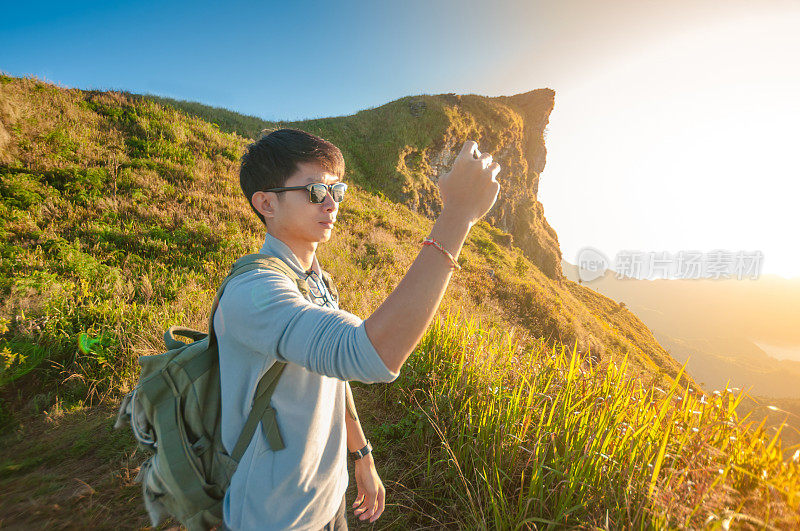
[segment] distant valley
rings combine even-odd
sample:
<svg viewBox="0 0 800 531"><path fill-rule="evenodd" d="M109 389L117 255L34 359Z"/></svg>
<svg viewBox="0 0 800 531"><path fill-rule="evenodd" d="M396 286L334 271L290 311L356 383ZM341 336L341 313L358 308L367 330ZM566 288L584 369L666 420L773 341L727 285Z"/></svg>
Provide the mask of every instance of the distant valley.
<svg viewBox="0 0 800 531"><path fill-rule="evenodd" d="M649 327L662 346L681 364L688 360L687 371L707 391L735 387L746 389L753 395L774 398L800 398L800 279L789 279L768 275L755 280L652 280L618 279L613 271L606 271L603 277L582 284L625 305ZM578 267L562 260L565 277L578 282Z"/></svg>

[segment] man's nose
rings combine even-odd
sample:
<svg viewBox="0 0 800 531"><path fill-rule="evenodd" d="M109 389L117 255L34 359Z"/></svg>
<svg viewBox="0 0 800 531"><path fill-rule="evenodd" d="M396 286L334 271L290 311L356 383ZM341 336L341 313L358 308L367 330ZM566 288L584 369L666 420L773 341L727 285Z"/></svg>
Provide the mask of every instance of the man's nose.
<svg viewBox="0 0 800 531"><path fill-rule="evenodd" d="M323 207L328 211L334 211L338 208L338 204L334 200L331 193L331 190L327 190L324 202L323 203Z"/></svg>

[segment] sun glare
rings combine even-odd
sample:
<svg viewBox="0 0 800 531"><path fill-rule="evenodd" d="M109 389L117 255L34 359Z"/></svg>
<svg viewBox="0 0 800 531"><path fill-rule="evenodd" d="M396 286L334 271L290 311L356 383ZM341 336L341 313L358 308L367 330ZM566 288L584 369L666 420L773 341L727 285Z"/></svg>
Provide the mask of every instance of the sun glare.
<svg viewBox="0 0 800 531"><path fill-rule="evenodd" d="M763 251L763 272L792 277L800 275L800 247L796 243L799 224L800 162L796 156L800 118L800 69L795 68L800 46L800 10L796 16L767 16L742 18L721 23L716 27L698 27L652 46L617 57L576 81L572 87L556 88L555 108L551 116L547 139L548 156L539 194L548 218L558 233L565 259L572 261L581 247L594 246L610 256L623 249L676 252L683 249Z"/></svg>

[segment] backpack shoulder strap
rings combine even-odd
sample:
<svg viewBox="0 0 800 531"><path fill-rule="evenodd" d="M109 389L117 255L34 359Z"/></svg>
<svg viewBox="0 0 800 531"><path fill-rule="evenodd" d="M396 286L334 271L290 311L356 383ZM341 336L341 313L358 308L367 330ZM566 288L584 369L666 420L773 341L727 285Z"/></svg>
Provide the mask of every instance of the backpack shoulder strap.
<svg viewBox="0 0 800 531"><path fill-rule="evenodd" d="M287 363L276 361L258 382L252 407L232 453L231 457L238 462L244 454L252 439L259 421L261 422L263 432L272 451L276 451L286 448L279 432L274 408L269 407L271 397L276 387L281 374Z"/></svg>

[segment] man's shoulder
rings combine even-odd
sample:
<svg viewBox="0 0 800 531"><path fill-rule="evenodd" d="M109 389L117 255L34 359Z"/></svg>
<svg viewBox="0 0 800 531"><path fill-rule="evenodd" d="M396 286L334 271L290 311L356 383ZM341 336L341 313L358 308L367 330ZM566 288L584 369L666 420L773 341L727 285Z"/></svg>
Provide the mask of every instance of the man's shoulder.
<svg viewBox="0 0 800 531"><path fill-rule="evenodd" d="M265 267L258 267L260 268L250 270L240 274L230 280L225 290L227 293L228 287L240 287L246 284L270 285L278 287L285 286L295 286L296 282L288 273L274 269Z"/></svg>
<svg viewBox="0 0 800 531"><path fill-rule="evenodd" d="M223 292L220 303L226 305L256 302L257 301L263 302L273 297L294 296L302 297L295 281L283 272L264 268L260 268L242 273L229 280Z"/></svg>

